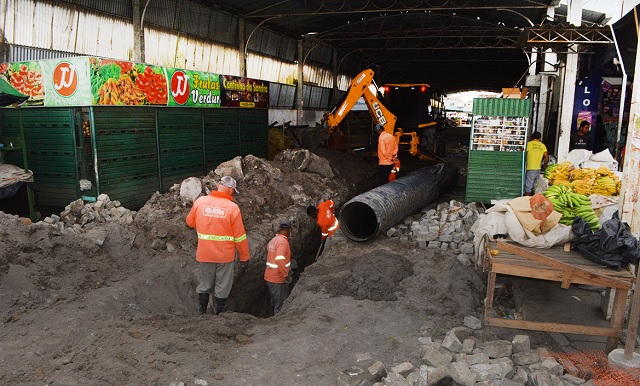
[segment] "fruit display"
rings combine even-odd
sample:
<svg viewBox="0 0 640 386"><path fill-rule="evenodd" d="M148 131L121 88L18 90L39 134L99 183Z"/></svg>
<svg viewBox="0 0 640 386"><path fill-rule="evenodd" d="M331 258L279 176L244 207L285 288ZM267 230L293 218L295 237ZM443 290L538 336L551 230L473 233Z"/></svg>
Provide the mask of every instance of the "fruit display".
<svg viewBox="0 0 640 386"><path fill-rule="evenodd" d="M582 217L588 224L591 230L597 230L601 227L599 223L598 217L595 213L591 205L591 200L585 195L577 193L573 191L565 185L552 185L542 194L553 203L554 209L562 215L559 223L566 225L571 225L575 217Z"/></svg>
<svg viewBox="0 0 640 386"><path fill-rule="evenodd" d="M544 177L548 179L550 186L564 186L571 189L573 192L587 196L594 194L606 196L614 196L619 195L621 187L621 180L615 173L606 167L602 166L596 168L574 168L571 162L566 161L562 163L549 165L544 172Z"/></svg>
<svg viewBox="0 0 640 386"><path fill-rule="evenodd" d="M167 83L163 71L160 67L156 68L142 64L135 64L131 62L92 58L91 64L92 74L92 85L93 103L104 105L167 105Z"/></svg>

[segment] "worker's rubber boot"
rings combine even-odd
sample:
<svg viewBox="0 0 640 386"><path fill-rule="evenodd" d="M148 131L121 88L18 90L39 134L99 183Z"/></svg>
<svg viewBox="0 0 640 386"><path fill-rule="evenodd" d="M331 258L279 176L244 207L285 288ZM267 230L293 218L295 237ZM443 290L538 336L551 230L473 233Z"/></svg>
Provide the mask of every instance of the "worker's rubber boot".
<svg viewBox="0 0 640 386"><path fill-rule="evenodd" d="M216 296L215 301L215 314L217 315L223 312L224 311L227 299L228 298L217 298Z"/></svg>
<svg viewBox="0 0 640 386"><path fill-rule="evenodd" d="M199 313L201 314L205 314L208 306L209 300L210 295L207 293L199 293Z"/></svg>

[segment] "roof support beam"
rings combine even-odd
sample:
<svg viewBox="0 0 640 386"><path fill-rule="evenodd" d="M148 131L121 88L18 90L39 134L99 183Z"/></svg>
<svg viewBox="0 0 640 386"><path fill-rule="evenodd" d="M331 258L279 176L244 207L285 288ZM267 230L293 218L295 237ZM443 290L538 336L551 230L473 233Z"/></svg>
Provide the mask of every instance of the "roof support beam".
<svg viewBox="0 0 640 386"><path fill-rule="evenodd" d="M567 54L564 69L564 74L562 88L562 101L560 108L558 134L558 143L556 150L559 162L565 161L569 152L570 138L572 127L573 113L573 109L577 76L578 58L578 53L574 54ZM576 26L580 26L581 22L582 6L582 0L568 0L568 22Z"/></svg>
<svg viewBox="0 0 640 386"><path fill-rule="evenodd" d="M610 29L606 27L528 27L523 30L520 39L524 44L525 47L544 47L572 44L614 44Z"/></svg>

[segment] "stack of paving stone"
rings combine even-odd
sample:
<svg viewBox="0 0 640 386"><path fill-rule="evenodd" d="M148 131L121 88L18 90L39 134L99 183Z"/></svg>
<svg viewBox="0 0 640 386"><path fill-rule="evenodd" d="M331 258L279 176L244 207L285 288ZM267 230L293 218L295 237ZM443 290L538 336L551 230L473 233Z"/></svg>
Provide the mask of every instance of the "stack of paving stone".
<svg viewBox="0 0 640 386"><path fill-rule="evenodd" d="M402 240L414 242L421 248L437 248L449 251L458 255L458 259L465 265L470 265L474 260L473 232L469 231L478 218L479 214L484 213L484 209L473 203L466 204L453 200L448 203L440 203L435 208L427 207L420 212L406 218L403 223L389 229L386 233L388 237L396 237Z"/></svg>
<svg viewBox="0 0 640 386"><path fill-rule="evenodd" d="M119 201L111 201L108 195L100 194L95 202L86 203L81 199L76 200L67 205L60 216L52 215L43 219L41 223L48 224L56 229L60 233L84 233L86 225L96 222L100 223L112 221L119 221L126 224L131 224L134 218L135 212L128 209L122 206Z"/></svg>
<svg viewBox="0 0 640 386"><path fill-rule="evenodd" d="M528 335L516 335L512 341L502 340L484 340L481 321L473 316L466 316L464 322L464 326L454 328L437 337L431 336L427 333L418 339L422 349L415 359L395 364L389 367L373 358L370 353L356 354L355 365L342 371L337 378L337 386L411 386L452 385L475 386L522 386L526 385L547 386L565 386L596 385L592 382L566 374L563 367L543 348L532 349ZM431 328L427 326L422 331L428 332Z"/></svg>

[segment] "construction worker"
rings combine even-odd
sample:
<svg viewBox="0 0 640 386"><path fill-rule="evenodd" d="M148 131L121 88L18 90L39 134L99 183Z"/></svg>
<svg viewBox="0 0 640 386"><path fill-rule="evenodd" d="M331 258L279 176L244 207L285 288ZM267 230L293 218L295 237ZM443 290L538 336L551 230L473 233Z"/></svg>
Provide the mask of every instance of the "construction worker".
<svg viewBox="0 0 640 386"><path fill-rule="evenodd" d="M329 238L334 235L339 228L339 223L334 213L335 207L333 200L327 200L320 203L317 207L313 206L307 206L307 213L310 218L315 219L322 233L321 243L317 254L316 259L321 255Z"/></svg>
<svg viewBox="0 0 640 386"><path fill-rule="evenodd" d="M236 188L236 180L229 176L223 176L217 186L217 191L212 191L209 195L200 197L196 199L186 219L187 225L197 231L198 240L196 259L200 264L201 280L195 291L199 294L199 314L205 314L209 303L210 294L214 294L215 301L214 314L219 314L223 312L233 283L235 256L237 250L239 258L245 269L250 257L248 243L240 210L237 204L232 201L232 196L238 192Z"/></svg>
<svg viewBox="0 0 640 386"><path fill-rule="evenodd" d="M376 124L375 129L379 136L378 139L378 157L379 161L378 170L378 176L379 186L389 182L391 173L394 166L394 163L397 158L398 148L395 138L392 134L386 132L382 124Z"/></svg>
<svg viewBox="0 0 640 386"><path fill-rule="evenodd" d="M279 313L284 302L289 295L289 284L291 281L290 269L291 261L291 253L288 240L291 230L291 223L286 220L280 223L276 234L267 246L266 268L265 270L264 279L267 283L270 295L273 314L275 315Z"/></svg>

